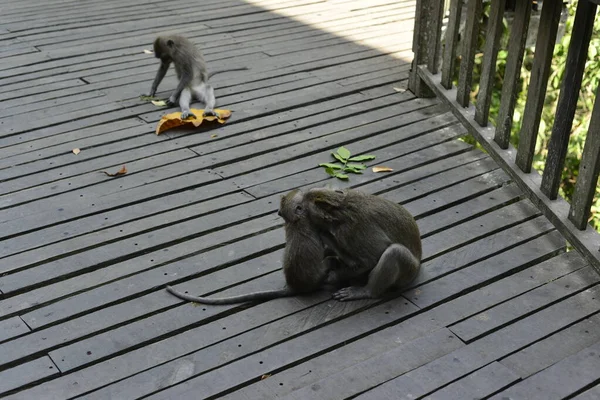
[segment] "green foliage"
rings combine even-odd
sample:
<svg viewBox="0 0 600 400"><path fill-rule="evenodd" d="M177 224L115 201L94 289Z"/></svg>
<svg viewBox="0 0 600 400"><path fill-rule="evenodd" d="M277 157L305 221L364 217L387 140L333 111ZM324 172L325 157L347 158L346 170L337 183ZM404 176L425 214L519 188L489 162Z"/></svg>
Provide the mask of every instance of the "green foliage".
<svg viewBox="0 0 600 400"><path fill-rule="evenodd" d="M570 202L573 194L578 171L595 97L595 91L600 82L600 18L596 18L574 120L560 188L560 195ZM566 24L564 36L555 47L552 63L552 70L548 83L544 108L542 113L533 164L534 168L542 172L547 158L547 150L561 87L564 75L569 43L570 43L577 2L572 2L566 7L569 14ZM524 56L518 95L513 120L511 142L514 146L518 146L519 134L522 123L522 116L525 106L534 54L534 49L527 49ZM507 54L506 50L509 36L508 23L504 20L504 32L501 42L501 49L498 55L490 111L490 121L495 125L499 109ZM476 54L473 81L472 103L475 103L478 92L483 53ZM591 224L600 231L600 184L597 189L592 208ZM479 44L482 50L486 35L489 8L485 7L480 27Z"/></svg>
<svg viewBox="0 0 600 400"><path fill-rule="evenodd" d="M351 157L351 152L343 146L331 153L334 158L342 164L332 163L322 163L318 166L324 167L327 174L342 180L346 180L350 178L346 173L362 174L362 171L367 168L365 164L355 162L366 161L375 159L375 155L362 155Z"/></svg>

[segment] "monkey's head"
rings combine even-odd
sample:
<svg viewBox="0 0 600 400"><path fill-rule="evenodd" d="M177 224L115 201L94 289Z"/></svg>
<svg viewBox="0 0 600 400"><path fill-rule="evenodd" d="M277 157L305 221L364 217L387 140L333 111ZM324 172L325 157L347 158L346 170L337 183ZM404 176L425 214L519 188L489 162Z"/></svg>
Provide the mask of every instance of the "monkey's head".
<svg viewBox="0 0 600 400"><path fill-rule="evenodd" d="M278 215L282 217L286 223L292 223L300 219L305 216L305 212L303 202L304 194L298 189L296 189L291 191L284 196L281 196L279 210Z"/></svg>
<svg viewBox="0 0 600 400"><path fill-rule="evenodd" d="M312 188L303 197L303 201L306 212L312 222L320 226L328 225L335 222L339 219L339 214L343 207L347 192L339 189L321 188Z"/></svg>
<svg viewBox="0 0 600 400"><path fill-rule="evenodd" d="M164 61L172 61L172 54L175 49L175 42L169 37L160 37L160 36L155 39L153 46L154 53L155 57L160 59Z"/></svg>

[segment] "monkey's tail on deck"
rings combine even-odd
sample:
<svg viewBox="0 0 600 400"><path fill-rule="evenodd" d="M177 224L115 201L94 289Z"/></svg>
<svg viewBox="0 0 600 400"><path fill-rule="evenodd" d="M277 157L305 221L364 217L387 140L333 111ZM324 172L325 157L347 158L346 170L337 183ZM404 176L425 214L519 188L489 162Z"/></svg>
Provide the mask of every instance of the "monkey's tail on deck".
<svg viewBox="0 0 600 400"><path fill-rule="evenodd" d="M249 68L247 67L239 67L241 68L236 68L220 70L208 73L207 77L207 81L208 80L213 76L221 73L234 71L238 71L249 70Z"/></svg>
<svg viewBox="0 0 600 400"><path fill-rule="evenodd" d="M196 297L179 292L170 286L166 285L166 290L175 296L182 299L198 303L213 305L221 305L241 303L249 301L271 300L277 298L293 296L295 294L287 288L278 290L274 290L255 292L247 294L222 298L218 298Z"/></svg>

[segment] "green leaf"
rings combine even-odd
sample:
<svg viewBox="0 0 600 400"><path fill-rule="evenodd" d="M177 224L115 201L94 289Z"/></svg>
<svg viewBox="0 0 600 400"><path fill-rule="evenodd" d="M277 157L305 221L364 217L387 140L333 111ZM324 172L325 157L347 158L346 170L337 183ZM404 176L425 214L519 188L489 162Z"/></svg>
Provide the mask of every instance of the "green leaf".
<svg viewBox="0 0 600 400"><path fill-rule="evenodd" d="M342 158L341 156L336 153L331 152L332 156L342 163L346 163L346 159Z"/></svg>
<svg viewBox="0 0 600 400"><path fill-rule="evenodd" d="M358 164L350 163L346 165L346 167L362 170L367 168L365 164Z"/></svg>
<svg viewBox="0 0 600 400"><path fill-rule="evenodd" d="M363 170L350 167L347 167L342 171L346 172L350 172L358 174L362 174L362 171Z"/></svg>
<svg viewBox="0 0 600 400"><path fill-rule="evenodd" d="M351 155L350 151L344 147L342 146L337 150L337 154L345 160L347 160Z"/></svg>
<svg viewBox="0 0 600 400"><path fill-rule="evenodd" d="M339 179L343 180L347 180L348 179L348 175L343 174L339 173L336 173L334 176Z"/></svg>
<svg viewBox="0 0 600 400"><path fill-rule="evenodd" d="M333 169L331 168L327 168L326 167L325 172L331 176L336 176L337 172Z"/></svg>
<svg viewBox="0 0 600 400"><path fill-rule="evenodd" d="M372 155L358 155L360 156L356 156L349 159L348 161L363 161L372 160L376 158L376 156Z"/></svg>
<svg viewBox="0 0 600 400"><path fill-rule="evenodd" d="M330 163L323 163L319 164L320 167L324 167L332 169L342 169L342 166L338 164Z"/></svg>

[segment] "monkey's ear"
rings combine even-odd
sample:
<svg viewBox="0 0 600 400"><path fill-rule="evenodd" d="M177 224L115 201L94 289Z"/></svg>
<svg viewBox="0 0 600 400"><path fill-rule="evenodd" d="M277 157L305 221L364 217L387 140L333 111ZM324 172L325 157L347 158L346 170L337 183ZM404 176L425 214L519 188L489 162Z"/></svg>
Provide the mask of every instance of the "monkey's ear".
<svg viewBox="0 0 600 400"><path fill-rule="evenodd" d="M173 40L169 39L167 42L167 46L172 47L174 46L174 44Z"/></svg>

